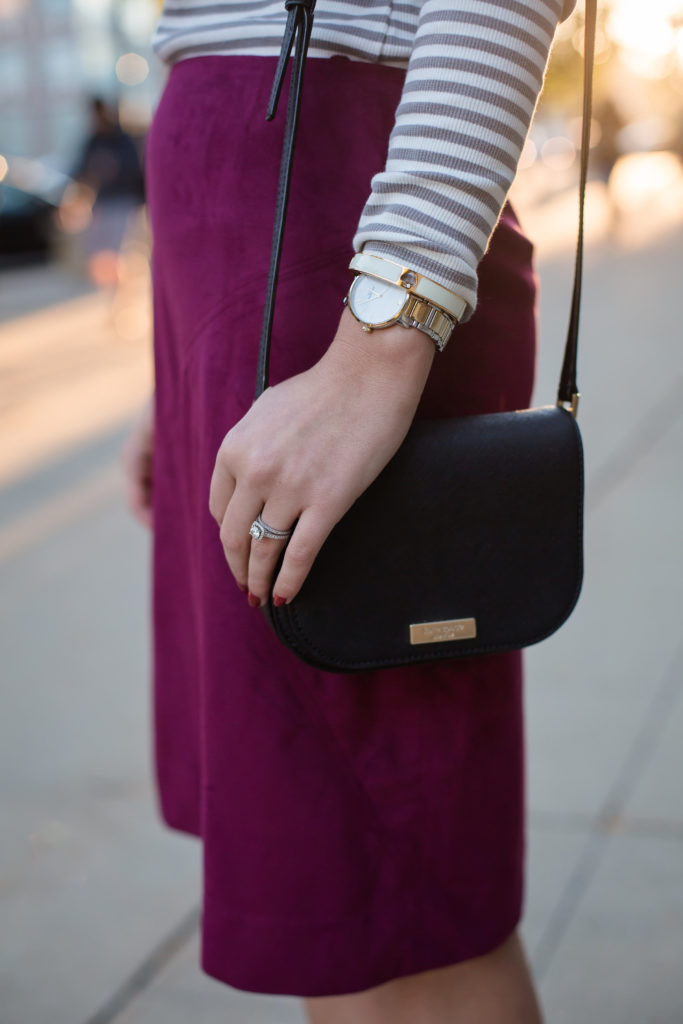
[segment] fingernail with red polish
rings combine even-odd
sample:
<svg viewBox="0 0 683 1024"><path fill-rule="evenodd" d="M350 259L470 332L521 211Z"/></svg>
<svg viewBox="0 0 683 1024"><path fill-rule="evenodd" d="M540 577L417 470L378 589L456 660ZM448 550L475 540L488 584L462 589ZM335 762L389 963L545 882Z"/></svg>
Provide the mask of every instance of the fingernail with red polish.
<svg viewBox="0 0 683 1024"><path fill-rule="evenodd" d="M250 607L259 607L260 603L260 598L248 591L248 603Z"/></svg>
<svg viewBox="0 0 683 1024"><path fill-rule="evenodd" d="M286 603L286 599L277 594L273 594L273 603L276 607L280 607Z"/></svg>

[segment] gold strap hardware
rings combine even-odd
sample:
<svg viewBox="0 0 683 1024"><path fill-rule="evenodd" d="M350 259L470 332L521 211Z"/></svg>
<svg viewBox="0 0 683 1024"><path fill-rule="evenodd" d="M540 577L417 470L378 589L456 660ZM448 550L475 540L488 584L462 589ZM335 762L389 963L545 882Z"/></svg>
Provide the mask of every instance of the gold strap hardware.
<svg viewBox="0 0 683 1024"><path fill-rule="evenodd" d="M575 419L577 418L578 406L581 395L578 391L572 395L571 403L561 400L557 400L557 407L564 408L571 412Z"/></svg>

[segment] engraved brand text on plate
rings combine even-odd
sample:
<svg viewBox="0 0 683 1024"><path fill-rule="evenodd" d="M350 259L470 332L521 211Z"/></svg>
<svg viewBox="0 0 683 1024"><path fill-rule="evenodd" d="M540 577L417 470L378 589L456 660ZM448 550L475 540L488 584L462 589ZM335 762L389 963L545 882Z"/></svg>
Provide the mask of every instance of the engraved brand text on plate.
<svg viewBox="0 0 683 1024"><path fill-rule="evenodd" d="M431 643L476 638L476 619L472 618L466 619L446 620L413 624L410 625L410 644Z"/></svg>

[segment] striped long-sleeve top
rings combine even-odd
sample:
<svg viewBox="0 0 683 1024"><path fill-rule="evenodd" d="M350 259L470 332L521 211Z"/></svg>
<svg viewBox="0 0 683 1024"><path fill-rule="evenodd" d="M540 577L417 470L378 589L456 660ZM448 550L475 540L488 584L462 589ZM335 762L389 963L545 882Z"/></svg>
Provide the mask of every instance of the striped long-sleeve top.
<svg viewBox="0 0 683 1024"><path fill-rule="evenodd" d="M470 318L477 302L477 269L502 210L536 106L557 24L568 16L577 0L317 0L309 58L337 55L406 68L406 78L391 135L385 168L371 179L371 191L352 240L353 249L387 257L415 269L460 295L468 303L462 321ZM284 0L166 0L151 44L160 58L168 63L205 54L278 55L286 18Z"/></svg>

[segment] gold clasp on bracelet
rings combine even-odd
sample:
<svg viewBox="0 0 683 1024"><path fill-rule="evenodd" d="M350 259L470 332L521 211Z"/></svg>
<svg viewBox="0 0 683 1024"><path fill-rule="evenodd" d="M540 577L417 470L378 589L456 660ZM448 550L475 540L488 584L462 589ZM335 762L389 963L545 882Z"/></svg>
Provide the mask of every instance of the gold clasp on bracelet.
<svg viewBox="0 0 683 1024"><path fill-rule="evenodd" d="M418 282L418 278L415 272L407 268L405 268L399 279L400 285L406 289L409 290L416 286Z"/></svg>

